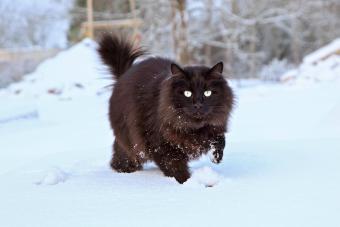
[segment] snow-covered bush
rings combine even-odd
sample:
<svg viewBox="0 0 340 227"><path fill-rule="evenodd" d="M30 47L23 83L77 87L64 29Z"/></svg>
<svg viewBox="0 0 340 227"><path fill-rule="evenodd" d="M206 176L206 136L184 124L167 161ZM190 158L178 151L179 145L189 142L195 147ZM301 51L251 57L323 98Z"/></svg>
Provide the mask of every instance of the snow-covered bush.
<svg viewBox="0 0 340 227"><path fill-rule="evenodd" d="M45 48L65 48L67 45L67 35L70 24L69 12L73 5L73 0L46 0L42 1L34 0L0 0L0 48L9 48L26 47L39 46Z"/></svg>
<svg viewBox="0 0 340 227"><path fill-rule="evenodd" d="M138 1L143 4L138 4L139 15L144 21L142 31L143 35L142 41L145 46L150 46L151 52L154 53L176 57L178 61L182 60L176 54L180 45L174 45L183 41L186 45L189 57L188 63L211 65L221 60L225 61L225 73L235 78L255 78L261 70L262 66L276 58L284 59L297 65L301 63L303 56L333 40L340 35L340 0L317 0L313 1L279 0L196 0L177 1L159 0L156 5L153 1ZM285 67L285 63L280 63L274 60L272 67L276 68ZM277 80L274 74L266 74L265 79ZM184 5L184 10L179 10L179 5ZM179 11L183 13L183 20L181 20ZM182 37L177 34L181 30ZM184 29L179 29L181 24Z"/></svg>
<svg viewBox="0 0 340 227"><path fill-rule="evenodd" d="M259 78L265 81L280 81L280 79L284 73L293 68L293 66L285 60L281 60L275 59L268 64L264 66L263 66L259 74Z"/></svg>

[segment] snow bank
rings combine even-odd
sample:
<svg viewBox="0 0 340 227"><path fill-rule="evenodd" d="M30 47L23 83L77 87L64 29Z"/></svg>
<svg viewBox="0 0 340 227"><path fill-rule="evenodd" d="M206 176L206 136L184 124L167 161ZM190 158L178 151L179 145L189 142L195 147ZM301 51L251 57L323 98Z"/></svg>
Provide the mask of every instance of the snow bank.
<svg viewBox="0 0 340 227"><path fill-rule="evenodd" d="M96 51L97 45L95 42L89 39L85 39L71 48L60 53L55 57L46 61L39 65L36 71L26 76L24 80L18 83L12 85L4 92L20 95L27 97L38 97L46 95L51 95L66 98L71 98L81 94L92 95L100 94L104 89L108 85L113 82L109 79L108 80L109 75L105 74L105 70L101 66L99 57Z"/></svg>
<svg viewBox="0 0 340 227"><path fill-rule="evenodd" d="M340 37L329 44L323 47L308 55L304 57L303 62L306 64L314 64L327 58L332 55L338 54L339 56L340 52Z"/></svg>
<svg viewBox="0 0 340 227"><path fill-rule="evenodd" d="M296 84L302 84L320 82L340 82L340 39L338 39L323 47L307 56L303 59L303 63L296 69L289 71L282 76L281 80L285 82L289 81L288 82Z"/></svg>

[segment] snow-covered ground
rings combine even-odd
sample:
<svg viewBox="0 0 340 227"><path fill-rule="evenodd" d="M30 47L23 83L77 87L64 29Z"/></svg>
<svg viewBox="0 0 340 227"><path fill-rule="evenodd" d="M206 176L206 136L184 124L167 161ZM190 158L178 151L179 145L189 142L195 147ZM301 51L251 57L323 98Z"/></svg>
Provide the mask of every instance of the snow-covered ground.
<svg viewBox="0 0 340 227"><path fill-rule="evenodd" d="M115 173L108 167L113 139L107 117L107 102L109 91L103 88L111 83L100 67L95 51L96 45L89 41L84 41L43 64L24 81L0 92L0 226L192 226L290 226L340 226L340 164L340 84L338 79L304 83L297 79L284 84L257 84L241 88L235 87L237 105L233 114L223 162L215 166L207 156L191 164L192 178L182 186L173 179L165 177L152 163L146 165L145 170L131 174ZM322 71L326 74L333 73L334 66Z"/></svg>

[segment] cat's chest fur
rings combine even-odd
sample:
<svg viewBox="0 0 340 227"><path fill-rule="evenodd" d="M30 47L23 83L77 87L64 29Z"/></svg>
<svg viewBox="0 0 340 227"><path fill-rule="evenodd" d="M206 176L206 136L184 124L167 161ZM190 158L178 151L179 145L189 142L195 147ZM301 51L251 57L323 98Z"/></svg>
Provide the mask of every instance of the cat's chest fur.
<svg viewBox="0 0 340 227"><path fill-rule="evenodd" d="M187 131L179 131L172 128L168 128L164 130L161 136L161 140L165 141L185 153L192 158L196 158L203 154L207 152L211 149L214 142L217 134L220 134L224 132L215 129L215 128L206 127L199 130Z"/></svg>

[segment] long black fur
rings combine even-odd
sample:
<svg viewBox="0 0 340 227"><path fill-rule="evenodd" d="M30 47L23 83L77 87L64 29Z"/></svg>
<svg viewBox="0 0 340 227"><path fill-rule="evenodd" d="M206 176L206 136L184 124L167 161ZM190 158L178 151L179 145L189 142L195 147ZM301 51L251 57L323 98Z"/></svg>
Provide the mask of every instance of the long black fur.
<svg viewBox="0 0 340 227"><path fill-rule="evenodd" d="M109 35L104 35L100 42L98 51L103 61L109 68L111 72L115 77L117 79L129 69L133 63L135 59L141 56L146 53L142 49L133 47L133 43L125 40L121 37Z"/></svg>

